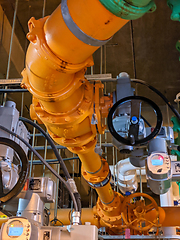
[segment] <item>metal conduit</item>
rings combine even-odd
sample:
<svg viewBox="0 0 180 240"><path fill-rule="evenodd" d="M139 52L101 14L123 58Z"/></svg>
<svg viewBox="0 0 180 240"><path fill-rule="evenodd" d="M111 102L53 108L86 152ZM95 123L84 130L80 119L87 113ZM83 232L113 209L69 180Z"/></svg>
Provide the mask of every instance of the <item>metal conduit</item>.
<svg viewBox="0 0 180 240"><path fill-rule="evenodd" d="M50 164L59 164L59 163L57 159L46 159L46 162ZM69 158L63 158L63 161L67 161L72 160L79 159L79 157L71 157ZM33 165L42 165L42 162L37 160L33 160ZM29 160L29 163L31 163L31 160Z"/></svg>
<svg viewBox="0 0 180 240"><path fill-rule="evenodd" d="M30 167L29 176L32 177L32 173L33 161L33 157L34 155L32 151L31 154ZM33 149L35 146L35 136L36 130L34 126L33 131L32 145ZM36 120L34 120L34 123L36 123Z"/></svg>
<svg viewBox="0 0 180 240"><path fill-rule="evenodd" d="M48 145L47 139L45 139L45 143L44 152L44 160L46 160L47 156L47 143ZM46 168L44 164L43 166L43 177L45 177L45 168ZM47 134L47 129L46 132Z"/></svg>
<svg viewBox="0 0 180 240"><path fill-rule="evenodd" d="M14 35L15 26L16 22L16 18L17 14L18 4L19 0L16 0L15 4L15 8L14 13L13 22L11 36L10 45L8 59L7 70L6 75L6 79L9 79L10 68L11 60L12 47ZM4 107L7 97L7 93L5 93L3 97L3 105ZM7 86L5 86L5 89L7 89Z"/></svg>

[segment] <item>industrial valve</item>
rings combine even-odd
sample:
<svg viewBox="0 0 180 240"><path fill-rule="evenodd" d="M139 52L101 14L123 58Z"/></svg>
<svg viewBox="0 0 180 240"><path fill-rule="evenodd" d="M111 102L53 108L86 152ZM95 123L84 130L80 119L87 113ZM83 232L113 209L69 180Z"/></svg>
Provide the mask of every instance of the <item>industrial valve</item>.
<svg viewBox="0 0 180 240"><path fill-rule="evenodd" d="M162 122L162 115L160 110L158 106L152 101L151 100L144 97L138 96L131 96L122 99L115 103L111 109L108 116L108 126L111 133L115 139L125 145L135 146L145 144L156 136L159 132L161 128ZM153 130L148 136L144 137L142 133L145 129L144 124L142 120L141 115L142 102L146 103L152 107L156 115L156 125L153 129ZM117 122L119 122L123 114L128 116L128 118L126 122L126 128L119 128ZM127 103L128 105L128 111L124 112L125 106L127 109Z"/></svg>
<svg viewBox="0 0 180 240"><path fill-rule="evenodd" d="M1 153L0 160L0 200L2 204L8 201L19 193L23 187L25 182L27 178L29 165L27 155L28 150L27 146L18 139L9 133L2 129L5 128L12 132L21 136L28 142L30 138L29 133L26 128L22 121L19 121L19 113L14 102L8 100L4 106L0 106L0 126L1 124L0 133L0 155Z"/></svg>
<svg viewBox="0 0 180 240"><path fill-rule="evenodd" d="M153 227L160 227L161 225L159 222L159 210L158 206L156 202L153 198L148 195L144 193L135 193L125 198L123 203L122 206L122 216L123 220L126 225L126 227L135 230L139 232L146 232L152 228ZM153 215L152 213L153 210Z"/></svg>

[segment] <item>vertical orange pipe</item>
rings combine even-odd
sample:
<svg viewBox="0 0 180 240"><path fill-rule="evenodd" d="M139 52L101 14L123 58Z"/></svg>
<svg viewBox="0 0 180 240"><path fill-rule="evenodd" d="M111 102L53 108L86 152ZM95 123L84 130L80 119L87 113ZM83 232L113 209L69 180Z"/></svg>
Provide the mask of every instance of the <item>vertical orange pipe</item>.
<svg viewBox="0 0 180 240"><path fill-rule="evenodd" d="M33 103L31 107L31 116L41 120L46 126L53 139L60 144L68 147L72 152L76 152L79 156L84 166L84 170L88 176L89 182L100 182L104 180L108 174L108 170L105 164L101 169L102 161L97 153L94 152L96 133L95 125L91 124L92 115L94 114L94 109L93 105L96 100L94 94L94 87L84 79L84 74L87 66L94 64L91 58L92 53L97 50L98 47L88 45L77 38L73 34L65 24L61 11L61 4L53 13L51 16L37 21L33 18L29 21L29 27L30 31L27 37L31 42L26 55L26 69L23 73L24 79L24 84L34 96ZM83 32L93 38L100 40L105 40L109 38L129 21L117 17L111 13L97 0L68 0L67 3L70 14L73 20ZM97 189L97 191L102 201L110 206L114 199L114 195L109 182L106 185ZM101 115L101 109L98 107L98 115Z"/></svg>

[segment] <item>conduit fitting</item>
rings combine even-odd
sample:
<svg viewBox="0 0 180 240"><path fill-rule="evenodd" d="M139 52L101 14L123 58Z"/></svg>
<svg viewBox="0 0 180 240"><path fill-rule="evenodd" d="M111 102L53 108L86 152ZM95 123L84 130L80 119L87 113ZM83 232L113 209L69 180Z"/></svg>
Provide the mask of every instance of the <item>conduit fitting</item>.
<svg viewBox="0 0 180 240"><path fill-rule="evenodd" d="M108 205L103 204L101 200L98 197L98 200L96 206L97 215L99 216L105 225L113 230L113 228L122 228L120 227L122 224L121 209L121 205L123 201L124 198L120 193L114 192L114 198L113 202L110 206Z"/></svg>
<svg viewBox="0 0 180 240"><path fill-rule="evenodd" d="M43 58L49 66L50 67L56 71L57 71L70 74L77 72L84 68L92 66L93 64L92 56L91 56L86 60L82 63L77 64L73 64L68 62L64 59L60 57L57 57L51 50L47 44L46 41L43 27L48 17L42 18L38 20L37 20L33 17L28 21L29 32L27 35L28 40L32 43L37 52L37 54Z"/></svg>
<svg viewBox="0 0 180 240"><path fill-rule="evenodd" d="M75 225L80 225L81 219L80 221L81 213L77 211L74 211L72 214L72 224Z"/></svg>
<svg viewBox="0 0 180 240"><path fill-rule="evenodd" d="M74 179L71 178L67 180L68 183L73 193L78 193L77 187L75 182Z"/></svg>
<svg viewBox="0 0 180 240"><path fill-rule="evenodd" d="M137 0L134 6L134 2L136 1L118 0L99 0L104 7L112 13L118 17L128 20L133 20L137 19L141 17L146 13L148 12L152 12L156 10L156 5L153 0L149 1L149 2L147 5L143 6L142 5L143 0L139 1L141 3L139 7L137 2Z"/></svg>

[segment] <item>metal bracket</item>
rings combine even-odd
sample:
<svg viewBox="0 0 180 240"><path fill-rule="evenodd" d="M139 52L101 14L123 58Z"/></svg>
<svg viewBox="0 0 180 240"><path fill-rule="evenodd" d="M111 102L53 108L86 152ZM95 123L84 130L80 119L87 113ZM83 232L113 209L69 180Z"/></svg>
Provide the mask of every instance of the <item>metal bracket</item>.
<svg viewBox="0 0 180 240"><path fill-rule="evenodd" d="M76 24L73 20L70 14L67 4L67 0L62 0L61 5L61 11L64 21L71 32L81 41L88 45L92 46L99 47L106 44L112 38L110 38L106 40L101 40L95 39L83 32Z"/></svg>

